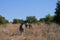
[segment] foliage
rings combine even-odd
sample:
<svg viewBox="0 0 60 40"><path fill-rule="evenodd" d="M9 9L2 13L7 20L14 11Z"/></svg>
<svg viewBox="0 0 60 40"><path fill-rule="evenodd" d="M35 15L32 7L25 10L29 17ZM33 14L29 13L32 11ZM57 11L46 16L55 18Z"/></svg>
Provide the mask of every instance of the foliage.
<svg viewBox="0 0 60 40"><path fill-rule="evenodd" d="M4 19L6 18L0 15L0 24L4 24L9 23L8 20Z"/></svg>
<svg viewBox="0 0 60 40"><path fill-rule="evenodd" d="M42 18L38 21L48 23L53 22L53 18L55 18L49 14L44 18Z"/></svg>
<svg viewBox="0 0 60 40"><path fill-rule="evenodd" d="M45 18L42 18L38 21L41 22L45 22Z"/></svg>
<svg viewBox="0 0 60 40"><path fill-rule="evenodd" d="M35 16L27 16L26 18L26 22L31 23L37 23L38 22Z"/></svg>
<svg viewBox="0 0 60 40"><path fill-rule="evenodd" d="M13 24L21 23L25 22L21 19L13 19Z"/></svg>
<svg viewBox="0 0 60 40"><path fill-rule="evenodd" d="M52 22L54 17L49 14L48 14L45 19L46 22Z"/></svg>
<svg viewBox="0 0 60 40"><path fill-rule="evenodd" d="M60 24L60 1L58 1L55 13L54 18L54 22Z"/></svg>

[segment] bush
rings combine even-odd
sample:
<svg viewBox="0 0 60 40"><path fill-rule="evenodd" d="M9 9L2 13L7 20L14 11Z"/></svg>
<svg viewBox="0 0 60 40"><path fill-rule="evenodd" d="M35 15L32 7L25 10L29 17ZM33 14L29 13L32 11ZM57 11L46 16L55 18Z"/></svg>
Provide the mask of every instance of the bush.
<svg viewBox="0 0 60 40"><path fill-rule="evenodd" d="M42 18L38 21L41 22L45 22L45 18Z"/></svg>
<svg viewBox="0 0 60 40"><path fill-rule="evenodd" d="M26 18L26 22L31 23L37 23L38 22L35 16L27 16Z"/></svg>
<svg viewBox="0 0 60 40"><path fill-rule="evenodd" d="M39 22L43 22L48 23L53 22L53 20L54 16L51 16L49 13L45 18L41 18L39 21Z"/></svg>
<svg viewBox="0 0 60 40"><path fill-rule="evenodd" d="M9 23L9 21L5 19L6 18L0 15L0 24L4 24Z"/></svg>
<svg viewBox="0 0 60 40"><path fill-rule="evenodd" d="M11 23L15 24L19 23L23 23L25 22L21 19L13 19L13 22Z"/></svg>

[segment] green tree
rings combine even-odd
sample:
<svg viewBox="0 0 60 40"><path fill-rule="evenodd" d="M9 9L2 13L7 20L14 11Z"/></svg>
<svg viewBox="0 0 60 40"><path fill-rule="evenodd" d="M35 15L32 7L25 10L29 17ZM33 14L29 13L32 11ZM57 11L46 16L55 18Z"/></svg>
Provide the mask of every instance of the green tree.
<svg viewBox="0 0 60 40"><path fill-rule="evenodd" d="M45 22L45 18L40 18L39 22Z"/></svg>
<svg viewBox="0 0 60 40"><path fill-rule="evenodd" d="M35 16L27 16L26 18L26 22L31 23L37 23L38 22Z"/></svg>
<svg viewBox="0 0 60 40"><path fill-rule="evenodd" d="M13 24L22 23L24 23L24 20L20 19L13 19Z"/></svg>
<svg viewBox="0 0 60 40"><path fill-rule="evenodd" d="M52 16L49 14L44 18L42 18L38 21L48 23L53 22L53 20L54 16Z"/></svg>
<svg viewBox="0 0 60 40"><path fill-rule="evenodd" d="M6 18L0 15L0 24L4 24L9 23L9 21L5 19Z"/></svg>
<svg viewBox="0 0 60 40"><path fill-rule="evenodd" d="M53 22L53 18L55 18L49 14L48 14L45 19L46 22Z"/></svg>
<svg viewBox="0 0 60 40"><path fill-rule="evenodd" d="M60 24L60 1L58 1L55 13L54 18L54 22Z"/></svg>
<svg viewBox="0 0 60 40"><path fill-rule="evenodd" d="M19 19L19 23L24 23L24 20L23 19Z"/></svg>

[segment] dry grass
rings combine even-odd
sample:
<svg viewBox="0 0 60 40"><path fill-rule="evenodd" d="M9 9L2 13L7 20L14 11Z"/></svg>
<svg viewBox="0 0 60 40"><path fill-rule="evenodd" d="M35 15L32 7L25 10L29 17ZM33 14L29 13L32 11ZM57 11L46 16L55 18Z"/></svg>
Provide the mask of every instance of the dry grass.
<svg viewBox="0 0 60 40"><path fill-rule="evenodd" d="M50 24L41 23L37 24L32 24L32 28L31 29L25 28L23 33L20 33L19 30L19 25L21 24L8 24L0 25L0 40L60 40L60 25L54 24L55 23Z"/></svg>

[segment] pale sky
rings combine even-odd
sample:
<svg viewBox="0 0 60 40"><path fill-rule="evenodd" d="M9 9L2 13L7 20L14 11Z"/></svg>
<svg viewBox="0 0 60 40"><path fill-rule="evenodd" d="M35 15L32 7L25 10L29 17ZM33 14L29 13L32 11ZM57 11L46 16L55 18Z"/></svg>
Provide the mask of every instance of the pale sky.
<svg viewBox="0 0 60 40"><path fill-rule="evenodd" d="M36 16L37 19L39 19L46 16L48 14L54 15L55 10L56 6L57 0L0 0L0 15L4 16L7 20L11 21L15 18L20 19L26 19L27 16Z"/></svg>

